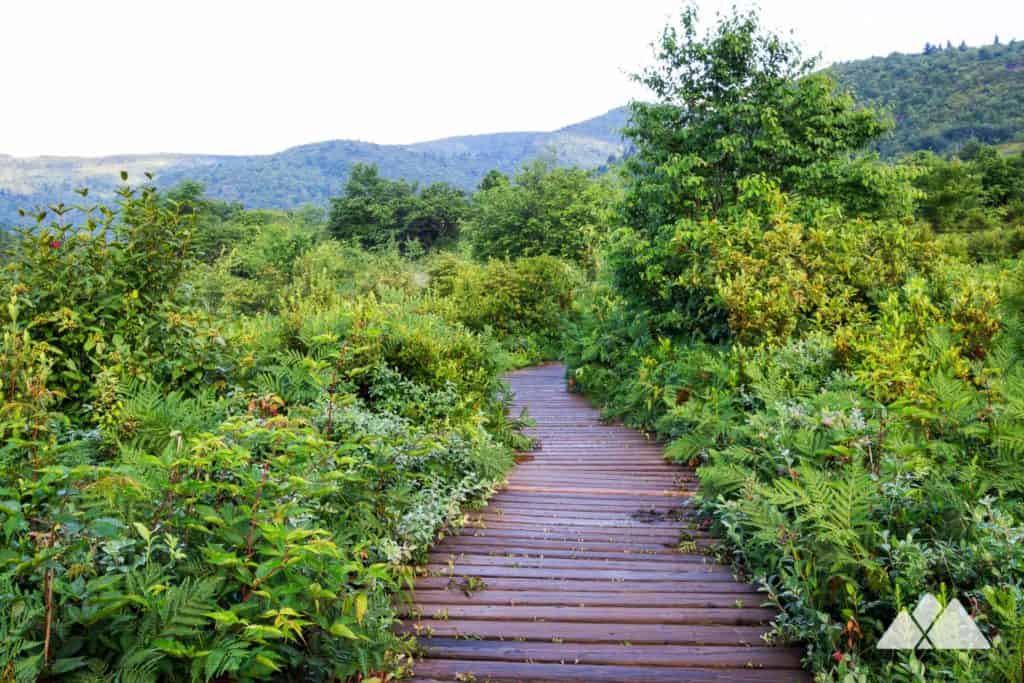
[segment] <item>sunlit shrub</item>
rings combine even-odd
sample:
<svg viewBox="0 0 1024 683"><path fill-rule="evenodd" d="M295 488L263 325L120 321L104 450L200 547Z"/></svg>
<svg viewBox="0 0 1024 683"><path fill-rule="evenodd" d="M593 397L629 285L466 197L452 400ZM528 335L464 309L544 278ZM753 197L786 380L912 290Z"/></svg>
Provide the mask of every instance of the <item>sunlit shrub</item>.
<svg viewBox="0 0 1024 683"><path fill-rule="evenodd" d="M444 314L473 330L492 332L507 349L519 355L523 363L558 358L563 334L570 313L573 294L582 281L580 272L573 266L550 255L506 261L493 260L481 265L450 257L433 261L430 268L431 287L442 300L437 304Z"/></svg>

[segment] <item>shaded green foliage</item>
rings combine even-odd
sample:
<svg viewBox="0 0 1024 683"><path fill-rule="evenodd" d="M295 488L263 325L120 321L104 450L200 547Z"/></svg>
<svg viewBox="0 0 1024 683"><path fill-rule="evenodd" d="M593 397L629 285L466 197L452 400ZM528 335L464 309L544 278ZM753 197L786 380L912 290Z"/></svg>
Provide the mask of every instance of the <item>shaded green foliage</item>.
<svg viewBox="0 0 1024 683"><path fill-rule="evenodd" d="M355 241L365 247L380 247L392 242L403 244L416 241L424 250L453 244L459 235L460 223L467 210L468 203L462 192L444 183L436 183L419 190L416 185L401 181L394 181L381 177L376 166L357 165L352 170L342 196L331 200L331 207L328 218L328 229L335 238Z"/></svg>
<svg viewBox="0 0 1024 683"><path fill-rule="evenodd" d="M970 144L963 147L957 156L943 159L929 152L922 152L905 159L903 163L917 166L922 170L914 184L924 193L918 202L918 215L928 221L937 232L970 232L1019 223L1024 219L1024 153L1001 155L993 146Z"/></svg>

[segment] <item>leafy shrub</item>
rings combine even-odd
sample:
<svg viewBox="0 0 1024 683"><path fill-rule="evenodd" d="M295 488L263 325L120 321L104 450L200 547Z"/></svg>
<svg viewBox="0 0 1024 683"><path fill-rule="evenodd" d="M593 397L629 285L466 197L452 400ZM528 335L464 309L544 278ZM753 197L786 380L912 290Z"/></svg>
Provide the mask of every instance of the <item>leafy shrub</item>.
<svg viewBox="0 0 1024 683"><path fill-rule="evenodd" d="M427 547L447 526L459 523L462 506L487 495L511 464L511 445L521 445L499 380L504 356L495 340L433 310L419 268L391 252L373 255L334 242L316 244L315 227L275 213L232 214L231 220L252 219L250 239L204 265L190 263L188 243L199 214L145 189L126 190L117 209L96 208L78 222L60 208L56 224L40 224L22 236L0 283L5 302L0 369L0 668L5 679L252 680L287 676L310 680L342 680L403 671L412 647L392 633L394 595L409 582Z"/></svg>
<svg viewBox="0 0 1024 683"><path fill-rule="evenodd" d="M143 376L152 371L162 352L154 342L176 323L163 305L188 266L188 247L193 219L164 206L152 188L133 191L126 187L121 190L122 201L117 212L101 206L87 211L76 225L77 212L69 207L53 206L49 223L46 211L38 216L34 227L21 231L3 276L5 299L14 298L31 338L49 346L53 367L50 388L62 402L98 400L99 377L112 372ZM0 319L11 323L12 313Z"/></svg>
<svg viewBox="0 0 1024 683"><path fill-rule="evenodd" d="M556 256L588 269L594 268L597 247L606 238L613 216L611 208L613 190L605 178L594 178L581 169L553 167L541 160L523 167L511 182L494 180L495 176L488 176L475 196L467 232L473 255L479 259L511 259L544 255Z"/></svg>
<svg viewBox="0 0 1024 683"><path fill-rule="evenodd" d="M583 282L579 273L572 265L551 256L539 256L511 261L492 260L481 266L452 257L434 260L429 270L433 290L444 298L440 303L446 316L463 324L471 330L492 332L505 347L519 357L518 365L559 357L564 327L570 313L573 291Z"/></svg>
<svg viewBox="0 0 1024 683"><path fill-rule="evenodd" d="M1004 259L1018 257L1024 249L1024 227L1011 228L1002 227L963 234L942 234L938 240L943 251L964 260L972 260L978 262L997 262Z"/></svg>

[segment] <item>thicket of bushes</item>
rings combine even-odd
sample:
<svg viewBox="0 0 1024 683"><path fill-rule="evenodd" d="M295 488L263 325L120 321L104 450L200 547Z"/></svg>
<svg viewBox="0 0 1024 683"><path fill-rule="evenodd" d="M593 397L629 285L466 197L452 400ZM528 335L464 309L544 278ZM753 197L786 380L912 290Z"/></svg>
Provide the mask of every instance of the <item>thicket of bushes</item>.
<svg viewBox="0 0 1024 683"><path fill-rule="evenodd" d="M1024 637L1024 475L1024 270L1019 259L1020 201L1024 196L1021 160L996 158L987 150L962 162L926 156L890 165L855 151L885 126L870 110L858 109L821 75L804 76L807 65L793 45L762 31L754 15L729 15L705 37L697 36L694 13L686 12L680 29L666 29L658 64L641 76L659 98L654 104L636 104L630 131L637 153L626 162L625 226L614 236L598 280L578 301L579 318L567 354L575 386L601 401L607 413L669 439L668 457L701 466L699 506L724 542L722 550L751 579L764 585L782 611L773 635L809 646L807 664L824 681L1020 680ZM926 591L965 603L994 645L990 652L881 652L874 646L901 607L911 608Z"/></svg>
<svg viewBox="0 0 1024 683"><path fill-rule="evenodd" d="M191 186L162 196L150 188L123 189L120 205L83 212L57 207L11 244L0 279L2 341L0 371L0 680L255 680L287 675L307 680L381 679L402 669L411 645L391 634L394 595L413 577L411 567L440 532L461 520L461 507L485 496L503 477L522 438L507 417L500 376L507 368L552 354L576 271L551 257L477 265L455 255L410 259L393 246L374 252L328 238L317 212L268 213L208 202Z"/></svg>

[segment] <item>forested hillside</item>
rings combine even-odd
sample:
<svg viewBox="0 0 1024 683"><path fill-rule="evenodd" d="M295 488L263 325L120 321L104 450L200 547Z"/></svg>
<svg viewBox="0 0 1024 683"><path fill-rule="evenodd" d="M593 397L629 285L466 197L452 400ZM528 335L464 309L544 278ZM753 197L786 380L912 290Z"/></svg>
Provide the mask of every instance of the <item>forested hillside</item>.
<svg viewBox="0 0 1024 683"><path fill-rule="evenodd" d="M1024 41L996 44L973 48L962 45L928 45L921 54L896 54L834 65L829 69L841 84L850 88L860 102L882 107L895 117L895 130L875 144L888 157L919 150L929 150L941 153L955 151L970 139L995 145L1024 141Z"/></svg>

